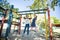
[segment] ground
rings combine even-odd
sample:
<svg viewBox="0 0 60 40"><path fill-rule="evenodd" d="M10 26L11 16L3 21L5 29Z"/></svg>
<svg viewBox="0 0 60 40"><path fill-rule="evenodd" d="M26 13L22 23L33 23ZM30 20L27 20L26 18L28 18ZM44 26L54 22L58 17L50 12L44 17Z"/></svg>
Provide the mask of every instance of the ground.
<svg viewBox="0 0 60 40"><path fill-rule="evenodd" d="M28 36L25 32L25 34L22 34L23 30L21 33L21 34L16 33L18 32L11 33L9 34L9 38L7 39L12 40L45 40L45 37L44 36L39 34L38 32L30 31L30 34ZM23 35L25 36L22 36Z"/></svg>
<svg viewBox="0 0 60 40"><path fill-rule="evenodd" d="M31 31L30 29L29 34L30 35L25 34L27 33L23 34L23 29L24 29L23 27L20 34L19 35L17 31L11 30L11 31L8 37L8 40L45 40L46 37L45 36L44 31L42 34L40 31L36 31L35 33L35 31ZM53 40L60 40L60 38L56 38ZM4 31L5 31L5 30L4 29ZM4 34L3 33L3 35L4 35ZM25 36L22 36L23 35ZM49 40L49 39L48 38L48 40Z"/></svg>

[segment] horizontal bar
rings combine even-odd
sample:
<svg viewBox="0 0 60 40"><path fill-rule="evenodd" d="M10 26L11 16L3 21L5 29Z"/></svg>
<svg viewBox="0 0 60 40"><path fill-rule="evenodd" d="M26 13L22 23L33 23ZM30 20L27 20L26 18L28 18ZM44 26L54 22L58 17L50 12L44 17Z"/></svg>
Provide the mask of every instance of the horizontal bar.
<svg viewBox="0 0 60 40"><path fill-rule="evenodd" d="M53 24L53 26L60 27L60 24Z"/></svg>
<svg viewBox="0 0 60 40"><path fill-rule="evenodd" d="M39 9L39 10L37 9L37 10L27 10L27 11L19 11L14 13L23 13L24 12L46 11L47 10L47 8L46 9ZM12 10L12 9L5 9L4 8L0 6L0 9L4 10L5 11L5 10ZM13 12L14 12L14 11Z"/></svg>
<svg viewBox="0 0 60 40"><path fill-rule="evenodd" d="M0 10L4 10L5 12L5 9L4 8L0 6Z"/></svg>
<svg viewBox="0 0 60 40"><path fill-rule="evenodd" d="M20 14L19 12L20 15L32 14L46 14L46 12L39 12L35 13L26 13L22 14L24 13Z"/></svg>
<svg viewBox="0 0 60 40"><path fill-rule="evenodd" d="M29 12L41 11L46 11L48 9L40 9L38 10L33 10L21 11L15 13L18 13Z"/></svg>

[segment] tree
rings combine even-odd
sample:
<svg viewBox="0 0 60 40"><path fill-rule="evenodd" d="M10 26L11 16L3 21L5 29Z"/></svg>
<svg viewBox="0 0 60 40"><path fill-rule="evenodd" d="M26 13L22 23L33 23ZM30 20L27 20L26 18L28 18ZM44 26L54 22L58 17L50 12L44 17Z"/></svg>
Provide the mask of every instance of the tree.
<svg viewBox="0 0 60 40"><path fill-rule="evenodd" d="M6 1L8 0L4 0L0 2L0 7L2 7L6 9L9 9L10 8L10 4ZM2 12L1 8L0 11Z"/></svg>
<svg viewBox="0 0 60 40"><path fill-rule="evenodd" d="M51 5L51 9L52 7L54 11L55 10L55 6L60 6L60 0L52 0Z"/></svg>
<svg viewBox="0 0 60 40"><path fill-rule="evenodd" d="M2 1L4 2L0 2L0 6L6 9L10 9L10 5L11 6L7 1L7 0ZM18 16L17 13L14 12L16 12L20 9L17 8L13 8L12 11L14 11L13 14L14 18L18 18L15 16ZM0 10L0 12L3 12L3 10ZM8 10L8 14L9 12L11 10ZM7 13L7 17L8 19L8 15Z"/></svg>
<svg viewBox="0 0 60 40"><path fill-rule="evenodd" d="M21 15L17 15L19 14L15 12L18 12L19 9L18 8L14 8L13 11L13 17L16 18L17 18Z"/></svg>
<svg viewBox="0 0 60 40"><path fill-rule="evenodd" d="M30 7L29 5L30 9L35 9L46 8L47 6L46 2L48 1L46 0L36 0L38 1L34 0L34 2Z"/></svg>
<svg viewBox="0 0 60 40"><path fill-rule="evenodd" d="M54 24L60 24L60 19L57 18L53 16L52 15L51 20L53 20Z"/></svg>

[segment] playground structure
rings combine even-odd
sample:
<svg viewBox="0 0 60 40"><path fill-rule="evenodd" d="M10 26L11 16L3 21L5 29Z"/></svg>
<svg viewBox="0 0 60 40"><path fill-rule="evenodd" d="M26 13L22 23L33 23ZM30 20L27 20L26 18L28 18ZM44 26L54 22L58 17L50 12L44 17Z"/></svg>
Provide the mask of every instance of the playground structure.
<svg viewBox="0 0 60 40"><path fill-rule="evenodd" d="M18 32L20 35L21 27L21 21L22 15L27 15L25 14L19 14L20 16L19 20L20 18L20 23L15 23L17 22L13 23L12 22L13 14L12 15L13 10L12 12L13 6L12 4L11 9L9 9L5 10L7 9L5 9L1 7L0 8L0 9L4 10L5 15L7 15L6 12L7 14L7 10L11 10L10 11L9 15L9 19L8 20L4 18L6 17L4 15L2 20L0 20L1 21L2 21L0 32L0 37L2 33L2 30L4 22L7 22L9 26L8 27L6 30L5 38L6 37L8 37L8 33L9 34L11 29L10 29L12 24L14 25L20 26L19 27ZM45 10L46 11L48 12L48 24L49 30L49 34L50 38L49 36L50 40L53 40L52 31L52 25L50 22L50 12L49 8L45 8L47 9L34 10L22 11L16 12L14 13L19 13L28 12L41 11ZM46 26L46 24L45 25L46 29L46 33L45 37L46 35L46 40L48 40L47 30L48 30ZM45 21L46 23L46 13L45 15ZM56 26L56 24L52 24L54 25ZM41 12L44 13L46 12ZM59 25L60 27L60 24Z"/></svg>
<svg viewBox="0 0 60 40"><path fill-rule="evenodd" d="M60 40L60 33L58 32L52 32L53 34L52 39L53 37L53 40ZM60 26L60 24L51 24L51 27L53 27L53 26L57 28L59 28ZM56 30L56 29L55 28L55 30ZM57 39L57 38L58 38L59 39Z"/></svg>

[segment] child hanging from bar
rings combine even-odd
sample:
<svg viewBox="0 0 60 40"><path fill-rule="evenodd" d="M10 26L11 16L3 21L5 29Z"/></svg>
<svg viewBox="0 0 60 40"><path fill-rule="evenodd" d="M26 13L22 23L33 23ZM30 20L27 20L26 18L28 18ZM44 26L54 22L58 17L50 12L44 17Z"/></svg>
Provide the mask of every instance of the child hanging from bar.
<svg viewBox="0 0 60 40"><path fill-rule="evenodd" d="M31 30L35 31L35 33L37 29L36 24L37 17L35 13L34 15L34 19L33 17L31 25ZM36 30L33 29L34 27L35 29Z"/></svg>
<svg viewBox="0 0 60 40"><path fill-rule="evenodd" d="M29 17L27 14L25 18L24 16L25 22L25 27L23 32L23 36L22 34L23 37L26 31L27 28L27 35L29 35L29 30L30 24L30 20L28 19L31 19L27 17Z"/></svg>

